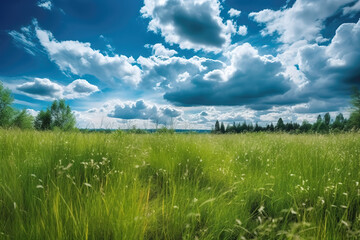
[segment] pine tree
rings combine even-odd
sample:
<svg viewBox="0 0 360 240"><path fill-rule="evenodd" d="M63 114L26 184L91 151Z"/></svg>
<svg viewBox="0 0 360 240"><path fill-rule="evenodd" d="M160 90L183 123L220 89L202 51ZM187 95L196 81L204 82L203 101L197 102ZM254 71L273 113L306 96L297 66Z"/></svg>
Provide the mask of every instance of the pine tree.
<svg viewBox="0 0 360 240"><path fill-rule="evenodd" d="M279 118L279 119L276 125L276 130L279 131L283 131L285 128L284 122L283 122L282 118Z"/></svg>
<svg viewBox="0 0 360 240"><path fill-rule="evenodd" d="M215 133L219 133L220 131L220 125L218 120L216 120L215 126L215 130L214 128Z"/></svg>
<svg viewBox="0 0 360 240"><path fill-rule="evenodd" d="M221 125L220 130L221 133L225 133L225 127L222 121Z"/></svg>

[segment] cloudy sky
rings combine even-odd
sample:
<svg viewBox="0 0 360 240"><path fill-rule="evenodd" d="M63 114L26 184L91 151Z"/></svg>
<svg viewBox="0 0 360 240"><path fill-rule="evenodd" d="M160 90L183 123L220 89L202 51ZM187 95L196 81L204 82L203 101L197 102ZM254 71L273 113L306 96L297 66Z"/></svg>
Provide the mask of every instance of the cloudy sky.
<svg viewBox="0 0 360 240"><path fill-rule="evenodd" d="M140 128L154 128L157 124L186 129L210 129L216 119L226 122L253 121L261 124L274 123L281 117L286 121L301 122L305 119L314 120L318 114L330 112L333 118L339 112L348 113L350 88L360 85L360 0L254 0L250 1L230 0L74 0L2 0L0 10L0 81L13 92L17 109L28 109L33 114L49 105L55 99L65 98L75 112L79 128L126 128L135 125Z"/></svg>

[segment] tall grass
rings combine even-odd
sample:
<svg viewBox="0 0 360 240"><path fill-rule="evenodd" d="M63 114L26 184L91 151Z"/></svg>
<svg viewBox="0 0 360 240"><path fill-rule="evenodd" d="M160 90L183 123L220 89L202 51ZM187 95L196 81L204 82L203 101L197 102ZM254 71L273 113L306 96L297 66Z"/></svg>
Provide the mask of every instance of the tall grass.
<svg viewBox="0 0 360 240"><path fill-rule="evenodd" d="M356 239L360 238L360 134L318 135L258 134L224 135L147 134L143 135L122 134L42 132L7 130L0 130L0 239Z"/></svg>

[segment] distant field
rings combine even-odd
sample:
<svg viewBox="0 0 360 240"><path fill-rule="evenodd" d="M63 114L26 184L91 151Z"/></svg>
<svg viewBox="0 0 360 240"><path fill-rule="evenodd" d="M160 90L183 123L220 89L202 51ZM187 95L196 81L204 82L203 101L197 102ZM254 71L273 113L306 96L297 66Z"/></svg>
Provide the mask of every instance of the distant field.
<svg viewBox="0 0 360 240"><path fill-rule="evenodd" d="M150 134L138 135L123 133L79 133L8 131L0 130L0 239L360 239L360 135L353 133L330 135L250 134L232 135L189 134Z"/></svg>

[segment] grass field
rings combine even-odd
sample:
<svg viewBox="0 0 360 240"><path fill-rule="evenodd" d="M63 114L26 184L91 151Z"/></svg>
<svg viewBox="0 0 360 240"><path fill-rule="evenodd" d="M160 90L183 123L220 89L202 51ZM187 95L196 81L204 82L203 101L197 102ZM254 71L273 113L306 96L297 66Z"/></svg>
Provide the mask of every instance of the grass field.
<svg viewBox="0 0 360 240"><path fill-rule="evenodd" d="M353 133L334 135L243 134L239 135L181 134L149 134L141 135L114 133L110 134L96 133L29 132L12 130L0 130L0 239L360 239L360 135Z"/></svg>

